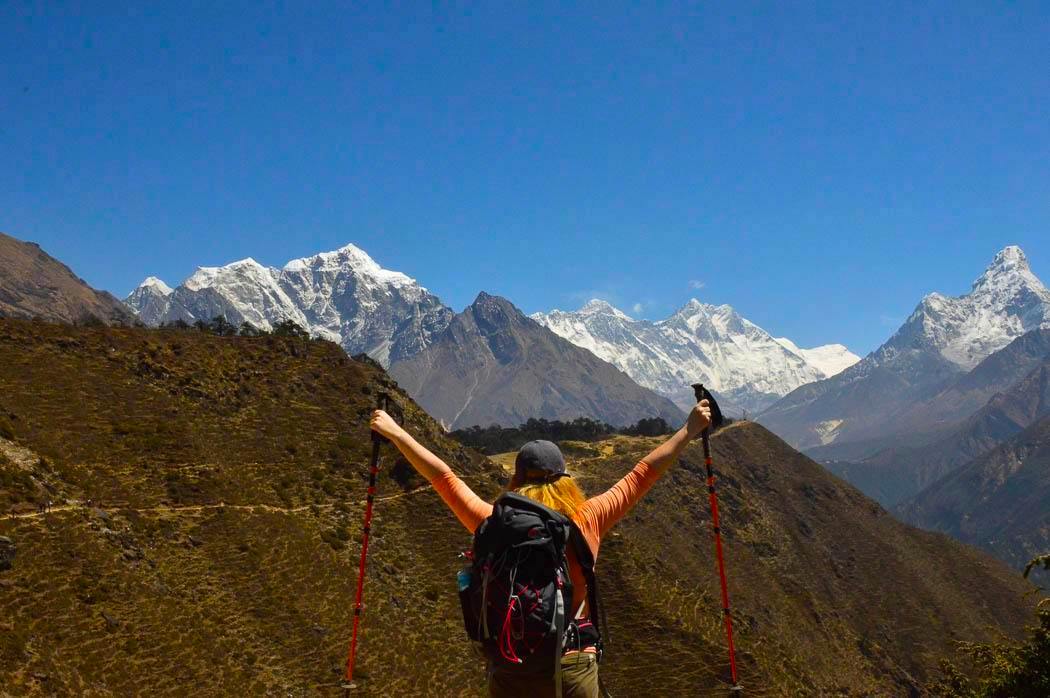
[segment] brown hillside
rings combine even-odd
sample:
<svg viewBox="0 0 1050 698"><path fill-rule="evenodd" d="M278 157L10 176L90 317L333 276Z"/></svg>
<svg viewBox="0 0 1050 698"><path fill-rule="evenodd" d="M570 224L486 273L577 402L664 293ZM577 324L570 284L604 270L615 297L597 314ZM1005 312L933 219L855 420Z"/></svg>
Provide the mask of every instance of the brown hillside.
<svg viewBox="0 0 1050 698"><path fill-rule="evenodd" d="M223 339L185 331L64 327L0 319L0 430L5 456L0 459L0 531L17 551L10 569L0 571L0 686L11 695L75 694L112 695L337 695L349 628L368 448L367 417L377 391L392 384L379 367L351 360L334 344L268 337ZM1001 564L945 537L904 527L869 500L756 425L742 423L713 438L724 505L730 580L739 632L742 676L752 695L901 695L926 678L954 638L983 639L998 629L1014 635L1028 616L1023 583ZM600 571L611 624L611 649L603 672L615 696L712 695L726 673L706 501L696 448L603 544ZM359 660L366 696L481 696L484 677L464 638L454 593L456 556L470 541L442 504L401 462L389 458L381 481L366 594L365 634ZM499 466L447 439L436 424L403 396L411 429L487 497L498 491ZM607 486L652 445L651 440L621 438L573 450L572 464L589 492ZM39 516L33 502L54 499L54 511Z"/></svg>
<svg viewBox="0 0 1050 698"><path fill-rule="evenodd" d="M78 277L66 266L46 253L35 243L23 242L0 232L0 317L35 318L68 323L96 320L108 323L115 322L125 323L133 321L133 314L118 300L108 293L94 290Z"/></svg>
<svg viewBox="0 0 1050 698"><path fill-rule="evenodd" d="M1020 598L1029 587L1001 563L946 537L904 526L851 486L833 476L759 425L743 422L723 430L712 439L727 548L729 580L742 657L741 675L752 693L783 695L819 694L902 695L917 689L940 657L952 653L951 640L986 636L992 627L1014 632L1030 617ZM654 680L666 684L669 695L690 695L690 685L710 686L727 674L717 600L718 588L699 447L691 447L684 462L625 519L602 550L603 593L612 613L614 672L609 681L624 695L643 695ZM619 438L616 453L582 465L587 491L598 491L646 451L644 440ZM672 629L671 654L683 663L683 670L653 672L668 649L661 629Z"/></svg>

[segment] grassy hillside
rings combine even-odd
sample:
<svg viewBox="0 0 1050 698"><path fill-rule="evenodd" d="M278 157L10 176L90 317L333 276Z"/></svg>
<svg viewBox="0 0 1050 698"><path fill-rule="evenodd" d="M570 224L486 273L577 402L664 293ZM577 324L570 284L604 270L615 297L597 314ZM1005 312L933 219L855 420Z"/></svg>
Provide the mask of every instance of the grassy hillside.
<svg viewBox="0 0 1050 698"><path fill-rule="evenodd" d="M333 344L281 338L217 338L194 332L68 327L0 320L0 496L0 531L16 550L10 569L0 571L0 683L10 695L76 694L337 695L349 632L368 451L367 417L378 391L391 389L391 381L376 365L351 360ZM714 437L744 684L752 695L842 694L899 695L925 681L954 638L984 640L999 630L1016 635L1031 611L1020 598L1027 587L1005 566L945 537L910 529L757 425L742 423ZM612 628L609 660L602 670L615 696L713 694L727 673L699 452L691 447L684 460L603 544L599 568ZM359 661L364 695L483 695L484 672L465 641L455 595L456 555L470 539L405 462L389 457L381 480L366 595L365 633ZM621 437L565 448L585 488L595 493L615 480L653 445L653 440ZM502 467L446 438L433 421L400 394L411 429L486 497L498 492ZM36 510L48 498L56 504L49 514Z"/></svg>
<svg viewBox="0 0 1050 698"><path fill-rule="evenodd" d="M17 486L3 489L9 508L36 513L24 500L47 498L26 485L26 469L52 486L51 499L79 503L43 516L0 519L0 531L18 546L13 568L0 574L0 683L14 694L89 691L99 694L182 693L191 685L204 695L309 694L340 679L348 636L369 445L367 419L376 392L392 385L381 369L351 360L334 344L269 338L221 339L196 333L113 329L89 330L7 321L0 323L0 410L19 444L36 454L28 463L2 465ZM388 665L381 685L394 694L409 695L436 680L440 686L476 683L477 671L465 645L454 643L426 666L416 666L413 657L433 651L435 631L459 638L453 600L455 556L467 541L450 527L443 505L401 464L387 458L377 508L362 667L367 670ZM481 458L440 435L434 423L408 403L411 428L489 494L497 485L483 473Z"/></svg>
<svg viewBox="0 0 1050 698"><path fill-rule="evenodd" d="M917 689L941 657L953 653L952 640L985 636L993 626L1015 633L1030 616L1020 597L1028 588L1014 571L974 550L942 536L906 527L849 485L837 479L760 426L743 421L720 432L712 439L727 548L730 588L738 630L743 682L760 695L840 694L853 695L901 695ZM718 582L709 531L709 518L698 447L691 447L683 463L632 512L602 549L603 593L612 612L614 645L611 682L624 695L643 695L654 680L666 686L667 695L690 695L690 685L711 686L726 678L723 635L717 608ZM621 437L604 443L596 460L578 462L587 491L598 491L655 444ZM653 671L669 653L676 658L667 671Z"/></svg>

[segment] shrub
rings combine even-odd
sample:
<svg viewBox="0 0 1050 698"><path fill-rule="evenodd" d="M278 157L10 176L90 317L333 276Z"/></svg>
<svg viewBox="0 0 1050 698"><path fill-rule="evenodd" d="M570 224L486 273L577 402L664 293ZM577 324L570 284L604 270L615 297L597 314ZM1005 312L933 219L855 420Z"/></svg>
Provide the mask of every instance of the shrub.
<svg viewBox="0 0 1050 698"><path fill-rule="evenodd" d="M344 530L336 529L328 529L321 532L321 539L329 545L333 550L340 551L346 548L346 542L350 537Z"/></svg>
<svg viewBox="0 0 1050 698"><path fill-rule="evenodd" d="M288 337L305 339L309 339L309 333L303 328L292 320L285 320L273 326L272 335L280 337Z"/></svg>
<svg viewBox="0 0 1050 698"><path fill-rule="evenodd" d="M1043 598L1037 606L1037 624L1028 628L1028 637L1023 642L981 643L959 642L958 646L970 665L970 671L963 671L946 659L941 662L942 677L927 688L932 695L948 698L1043 698L1050 695L1050 598ZM1025 568L1026 578L1033 568L1040 566L1050 569L1050 554L1035 559Z"/></svg>

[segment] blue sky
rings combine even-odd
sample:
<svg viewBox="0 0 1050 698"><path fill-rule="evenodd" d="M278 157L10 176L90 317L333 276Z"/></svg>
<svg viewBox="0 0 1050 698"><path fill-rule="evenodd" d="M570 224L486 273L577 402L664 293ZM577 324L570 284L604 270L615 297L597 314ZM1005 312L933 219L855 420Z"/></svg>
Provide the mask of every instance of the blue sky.
<svg viewBox="0 0 1050 698"><path fill-rule="evenodd" d="M250 257L271 265L354 241L385 266L409 273L459 311L481 290L507 296L527 312L576 306L596 294L644 317L661 318L692 297L732 305L766 329L807 346L840 340L860 354L877 347L928 290L961 294L1004 244L1021 244L1037 274L1050 281L1050 5L1041 2L584 4L490 3L433 8L406 2L399 10L354 7L352 3L134 3L23 3L16 0L0 6L0 231L38 242L95 286L124 295L148 274L176 283L200 266Z"/></svg>

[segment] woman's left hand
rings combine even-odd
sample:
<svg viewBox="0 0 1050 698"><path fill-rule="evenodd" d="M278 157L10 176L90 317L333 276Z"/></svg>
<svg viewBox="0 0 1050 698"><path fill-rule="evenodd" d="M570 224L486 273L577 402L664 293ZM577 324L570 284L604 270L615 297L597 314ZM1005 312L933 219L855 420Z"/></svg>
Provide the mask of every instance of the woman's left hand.
<svg viewBox="0 0 1050 698"><path fill-rule="evenodd" d="M388 439L393 440L402 432L402 427L396 423L394 419L389 414L383 410L375 410L372 414L370 425L371 429Z"/></svg>
<svg viewBox="0 0 1050 698"><path fill-rule="evenodd" d="M694 438L711 425L711 411L709 401L705 399L697 403L695 407L690 412L686 426L689 433L690 438Z"/></svg>

